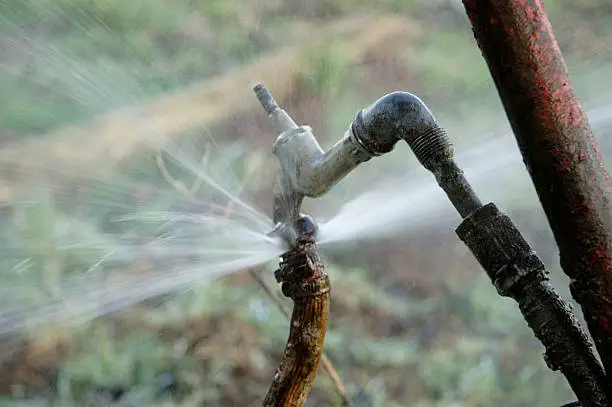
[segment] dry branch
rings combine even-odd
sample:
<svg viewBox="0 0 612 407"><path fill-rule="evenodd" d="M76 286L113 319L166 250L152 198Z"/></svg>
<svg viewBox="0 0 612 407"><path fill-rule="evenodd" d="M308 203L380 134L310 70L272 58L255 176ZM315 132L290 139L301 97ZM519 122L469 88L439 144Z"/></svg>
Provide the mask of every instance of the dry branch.
<svg viewBox="0 0 612 407"><path fill-rule="evenodd" d="M347 394L343 383L336 369L331 361L324 352L321 357L321 363L328 374L335 388L337 393L341 400L343 407L349 407L353 405ZM258 271L249 268L249 273L253 278L264 290L269 297L288 320L291 320L291 314L279 299L273 290L268 286L263 278L259 275Z"/></svg>
<svg viewBox="0 0 612 407"><path fill-rule="evenodd" d="M317 251L313 237L302 233L293 249L284 254L279 270L275 273L277 280L282 283L283 294L292 299L294 304L291 320L289 337L279 366L276 370L272 384L263 402L263 407L302 407L313 384L323 352L323 345L326 333L330 302L330 287L329 280Z"/></svg>

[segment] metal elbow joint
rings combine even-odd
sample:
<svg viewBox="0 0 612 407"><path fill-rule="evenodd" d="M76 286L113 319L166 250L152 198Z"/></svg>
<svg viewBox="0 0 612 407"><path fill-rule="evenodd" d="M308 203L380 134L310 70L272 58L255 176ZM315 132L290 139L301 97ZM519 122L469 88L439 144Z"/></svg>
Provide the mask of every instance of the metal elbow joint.
<svg viewBox="0 0 612 407"><path fill-rule="evenodd" d="M481 202L465 179L462 171L455 162L453 148L445 131L438 123L433 114L425 104L416 96L407 92L393 92L379 99L369 107L359 112L352 125L353 133L356 141L372 155L380 155L391 151L396 143L401 139L406 141L421 164L434 175L438 183L445 191L460 214L465 217L481 206Z"/></svg>
<svg viewBox="0 0 612 407"><path fill-rule="evenodd" d="M421 164L432 172L440 162L453 157L453 153L451 144L445 132L439 125L430 109L416 96L407 92L393 92L382 97L367 108L360 111L351 125L356 139L364 149L373 155L380 155L390 152L398 141L403 139L407 142Z"/></svg>
<svg viewBox="0 0 612 407"><path fill-rule="evenodd" d="M277 157L281 166L281 171L289 177L291 186L298 192L305 196L312 197L318 197L325 194L341 178L356 165L356 161L360 160L359 150L350 148L352 143L349 133L326 153L320 146L309 126L299 126L282 133L277 139L273 146L273 152ZM362 156L365 159L370 158L363 152Z"/></svg>

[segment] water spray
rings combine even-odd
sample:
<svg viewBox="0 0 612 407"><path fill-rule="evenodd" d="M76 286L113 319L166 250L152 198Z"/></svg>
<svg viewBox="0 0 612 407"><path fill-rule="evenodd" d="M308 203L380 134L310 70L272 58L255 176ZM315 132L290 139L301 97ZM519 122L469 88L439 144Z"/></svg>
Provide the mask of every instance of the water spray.
<svg viewBox="0 0 612 407"><path fill-rule="evenodd" d="M606 383L604 371L595 354L591 343L573 314L570 307L548 282L548 272L544 264L518 230L510 218L491 203L483 205L454 159L454 153L450 140L429 109L418 97L407 92L392 92L358 113L341 140L326 152L322 150L309 127L297 125L284 110L280 108L270 93L262 84L258 84L254 89L278 136L273 149L282 167L276 177L274 189L274 212L275 232L281 235L290 246L296 243L296 233L292 226L300 214L300 207L304 196L317 197L324 194L360 163L392 151L398 141L405 139L421 164L434 175L436 180L463 219L456 232L460 239L467 245L490 278L500 295L514 299L528 324L546 349L545 359L551 370L561 370L583 406L607 406Z"/></svg>

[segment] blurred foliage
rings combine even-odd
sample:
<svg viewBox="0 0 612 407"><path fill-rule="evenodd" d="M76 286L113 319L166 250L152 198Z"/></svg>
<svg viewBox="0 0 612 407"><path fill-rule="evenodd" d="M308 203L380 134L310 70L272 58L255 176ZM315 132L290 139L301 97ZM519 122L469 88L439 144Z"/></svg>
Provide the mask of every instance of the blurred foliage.
<svg viewBox="0 0 612 407"><path fill-rule="evenodd" d="M342 93L343 87L347 85L348 66L342 59L335 44L331 41L320 49L317 49L312 57L308 58L308 65L300 79L299 87L309 93L322 95L327 98L333 97Z"/></svg>
<svg viewBox="0 0 612 407"><path fill-rule="evenodd" d="M470 123L494 121L492 111L502 111L492 92L492 83L457 2L383 0L374 5L363 0L302 1L174 0L171 5L163 0L0 0L1 64L6 73L0 76L0 132L25 136L41 134L103 112L184 87L237 66L289 41L295 20L324 20L369 10L402 13L421 22L427 33L408 45L394 59L416 78L410 85L449 120L470 115ZM541 357L542 349L529 331L513 303L501 298L467 253L457 253L451 262L426 263L420 250L413 250L399 265L390 263L384 254L366 256L356 252L333 254L327 263L335 293L326 348L358 406L555 406L573 396L561 376L548 370ZM10 386L0 401L1 406L224 406L257 404L265 392L288 333L288 323L257 286L238 277L207 281L154 307L144 304L131 310L71 327L68 355L49 362L40 357L44 379ZM124 229L108 220L119 213L103 212L95 202L121 200L121 208L168 209L171 197L162 193L142 204L129 189L118 180L115 188L101 188L93 182L75 195L45 196L44 188L34 191L42 205L16 206L1 214L1 243L16 256L28 260L19 266L0 258L3 282L1 304L8 307L15 298L31 298L32 305L61 296L62 283L96 264L108 248L122 245L121 237L154 234L154 224ZM359 109L372 99L362 88L367 87L368 76L354 74L359 68L345 65L332 40L310 58L310 65L300 79L300 87L329 108L321 119L327 138L336 140ZM570 41L573 27L582 26L577 41L597 40L589 49L605 60L604 45L612 35L612 21L606 1L581 2L547 1L553 23L560 23L559 38L570 59L578 60L588 51ZM122 168L122 174L159 192L168 190L150 157L137 157ZM515 211L536 247L551 244L546 225L534 215L533 202L517 199ZM308 405L326 406L338 401L325 373L319 374ZM59 342L65 336L32 329L27 339L34 344ZM442 252L456 250L444 240L421 235L419 239ZM237 161L236 172L245 172L252 155ZM481 98L485 107L476 112L466 100ZM388 245L398 252L415 243L411 240ZM380 164L382 169L406 158L400 154ZM337 188L347 188L366 179L354 177ZM262 180L250 188L264 190L271 179ZM591 17L588 31L578 22ZM557 262L551 247L548 264ZM177 169L169 165L170 172L182 178ZM554 269L554 279L561 281L559 269Z"/></svg>
<svg viewBox="0 0 612 407"><path fill-rule="evenodd" d="M298 1L267 2L262 0L246 3L234 0L176 0L171 7L161 0L123 2L118 0L26 0L15 2L4 0L0 5L0 29L5 37L1 47L6 51L0 59L8 74L0 76L4 109L0 114L0 128L6 132L39 133L130 103L189 85L252 59L285 41L292 19L326 19L364 10L402 13L418 18L440 19L448 27L426 37L424 45L407 48L413 68L422 73L429 94L437 95L435 87L478 90L474 85L490 85L490 79L474 45L461 10L454 1L425 2L388 0L377 2L375 6L360 0L311 1L306 4ZM594 38L591 48L604 41L609 29L603 0L586 6L577 6L572 1L550 1L552 19L572 12L579 16L583 13L597 19L591 22ZM330 80L338 79L338 65L328 58L329 67L322 69L324 56L315 58L313 74L304 79L317 88L323 78L321 69L326 70ZM570 47L578 45L563 38L575 38L571 18L563 17L559 38Z"/></svg>

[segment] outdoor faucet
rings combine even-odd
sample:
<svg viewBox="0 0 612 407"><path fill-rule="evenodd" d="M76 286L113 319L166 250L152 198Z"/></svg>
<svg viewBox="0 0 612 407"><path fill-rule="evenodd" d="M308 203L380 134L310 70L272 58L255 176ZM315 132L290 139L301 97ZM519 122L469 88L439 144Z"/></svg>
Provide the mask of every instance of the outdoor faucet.
<svg viewBox="0 0 612 407"><path fill-rule="evenodd" d="M278 136L273 151L282 166L276 177L274 192L274 231L291 247L295 247L302 200L305 196L316 197L321 196L359 164L373 157L390 152L401 138L407 142L420 163L435 176L436 180L463 219L456 232L478 261L501 296L514 299L528 324L546 349L547 364L553 370L561 370L584 406L607 406L607 383L604 371L593 351L592 345L568 305L548 282L548 269L508 216L491 203L483 205L454 160L452 146L446 134L427 107L418 97L406 92L392 92L359 112L347 130L343 138L326 152L322 150L309 127L297 125L277 104L264 86L260 84L254 88ZM311 225L309 236L316 237L316 223L309 217L305 225Z"/></svg>
<svg viewBox="0 0 612 407"><path fill-rule="evenodd" d="M407 92L394 92L386 95L359 112L340 140L326 152L320 146L309 126L297 125L285 111L281 109L268 90L261 82L253 88L278 137L273 146L273 152L277 157L281 167L275 178L273 193L274 197L273 220L276 226L273 232L278 234L292 247L296 236L292 224L300 215L300 209L304 197L318 197L323 195L358 165L372 158L392 151L396 143L402 139L408 143L421 164L434 173L440 185L445 185L453 191L453 204L463 216L480 206L480 202L463 177L462 173L453 160L453 151L447 136L427 106L416 96Z"/></svg>

